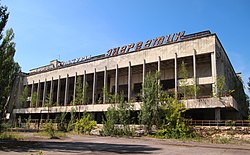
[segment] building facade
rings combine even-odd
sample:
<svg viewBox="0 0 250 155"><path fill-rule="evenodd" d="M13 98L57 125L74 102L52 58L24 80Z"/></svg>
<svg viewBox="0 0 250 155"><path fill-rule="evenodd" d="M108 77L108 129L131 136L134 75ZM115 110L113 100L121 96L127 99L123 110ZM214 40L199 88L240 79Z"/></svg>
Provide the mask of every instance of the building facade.
<svg viewBox="0 0 250 155"><path fill-rule="evenodd" d="M48 65L30 70L29 74L23 74L22 79L18 87L19 92L15 99L13 109L13 115L25 117L30 115L35 118L47 113L56 115L62 112L69 112L73 107L79 114L85 111L93 113L96 118L100 117L99 115L106 111L110 104L104 103L108 100L105 91L113 94L117 94L123 92L125 100L133 102L135 111L140 110L141 102L139 98L146 74L160 71L160 78L159 82L162 86L163 90L176 95L181 85L179 72L182 62L186 63L186 68L188 72L188 85L195 85L199 87L199 93L195 94L194 97L183 100L183 102L188 109L186 115L194 119L209 119L213 120L228 119L241 119L246 116L245 107L245 103L242 98L243 88L239 77L235 72L225 51L216 34L212 34L209 30L197 33L186 35L182 32L159 37L143 42L134 43L108 50L107 54L85 57L65 62L54 60ZM28 89L28 100L27 104L23 105L19 102L19 96L26 85ZM76 100L78 86L82 87L82 95L85 101L80 103ZM224 81L223 93L221 87L221 80L217 79L222 76ZM48 96L51 97L49 101L52 105L49 109L47 108ZM182 99L180 95L178 99Z"/></svg>

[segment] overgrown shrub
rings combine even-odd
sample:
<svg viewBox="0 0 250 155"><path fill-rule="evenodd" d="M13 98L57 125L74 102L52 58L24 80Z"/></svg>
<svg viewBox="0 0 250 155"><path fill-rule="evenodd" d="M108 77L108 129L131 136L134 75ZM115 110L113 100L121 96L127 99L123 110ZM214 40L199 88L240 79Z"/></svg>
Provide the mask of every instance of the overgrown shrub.
<svg viewBox="0 0 250 155"><path fill-rule="evenodd" d="M18 118L18 127L21 127L22 119L20 115Z"/></svg>
<svg viewBox="0 0 250 155"><path fill-rule="evenodd" d="M103 119L103 130L101 131L101 135L108 136L134 136L135 133L133 128L131 129L129 125L131 121L130 118L130 113L133 107L128 103L124 101L124 99L123 95L116 95L117 102L119 104L114 104L109 107L107 112L105 112L105 114L106 120ZM121 125L116 125L116 123L118 123ZM111 95L112 99L115 95L113 95L113 97Z"/></svg>
<svg viewBox="0 0 250 155"><path fill-rule="evenodd" d="M13 133L3 132L4 133L0 133L0 140L20 140L24 138L24 137L21 136Z"/></svg>
<svg viewBox="0 0 250 155"><path fill-rule="evenodd" d="M45 132L49 134L50 138L54 138L55 136L55 130L53 126L52 120L48 120L50 121L46 122L44 128Z"/></svg>
<svg viewBox="0 0 250 155"><path fill-rule="evenodd" d="M25 125L27 129L30 129L31 116L29 116L27 120L26 118L26 124Z"/></svg>
<svg viewBox="0 0 250 155"><path fill-rule="evenodd" d="M31 97L31 105L32 107L36 107L37 96L38 96L36 92L34 92Z"/></svg>
<svg viewBox="0 0 250 155"><path fill-rule="evenodd" d="M62 113L58 116L56 117L57 129L59 131L65 131L63 132L67 131L67 122L65 118L67 113L65 112Z"/></svg>
<svg viewBox="0 0 250 155"><path fill-rule="evenodd" d="M78 134L81 133L89 134L91 131L96 125L97 124L96 121L92 120L91 119L91 115L86 113L85 112L81 119L76 119L75 127L74 128L77 133L78 131Z"/></svg>
<svg viewBox="0 0 250 155"><path fill-rule="evenodd" d="M231 127L236 125L236 122L231 120L227 120L226 122L225 120L225 125L227 126L231 126Z"/></svg>
<svg viewBox="0 0 250 155"><path fill-rule="evenodd" d="M76 120L75 109L71 109L70 113L71 117L69 122L68 123L67 127L67 131L72 131L74 128L75 122Z"/></svg>
<svg viewBox="0 0 250 155"><path fill-rule="evenodd" d="M12 124L8 122L2 122L0 125L0 133L6 131L7 131L7 130L12 128Z"/></svg>
<svg viewBox="0 0 250 155"><path fill-rule="evenodd" d="M181 114L186 111L183 104L179 102L175 99L171 97L168 97L166 107L166 125L163 125L161 131L160 129L157 133L158 136L161 136L167 138L184 138L192 136L191 130L190 129L188 125L186 120Z"/></svg>

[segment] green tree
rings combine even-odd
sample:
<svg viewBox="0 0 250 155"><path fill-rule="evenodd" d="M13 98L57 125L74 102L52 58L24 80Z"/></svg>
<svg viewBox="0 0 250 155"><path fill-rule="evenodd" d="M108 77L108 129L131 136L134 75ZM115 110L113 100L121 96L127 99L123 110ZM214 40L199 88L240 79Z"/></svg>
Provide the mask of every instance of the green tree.
<svg viewBox="0 0 250 155"><path fill-rule="evenodd" d="M161 91L161 87L158 85L159 73L157 72L152 76L149 72L146 76L144 84L143 83L143 88L144 94L142 98L143 102L141 106L141 109L139 117L140 119L141 124L145 125L146 129L146 133L147 132L151 131L152 125L159 125L160 119L160 113L159 115L160 109L160 104L159 99Z"/></svg>
<svg viewBox="0 0 250 155"><path fill-rule="evenodd" d="M21 107L26 107L27 105L28 91L28 86L25 86L23 92L22 90L22 94L20 96L20 101Z"/></svg>
<svg viewBox="0 0 250 155"><path fill-rule="evenodd" d="M83 104L89 104L87 103L88 101L88 86L89 88L88 82L85 82L84 89L83 87L84 91L83 100Z"/></svg>
<svg viewBox="0 0 250 155"><path fill-rule="evenodd" d="M197 95L199 91L199 87L195 84L195 79L192 80L194 81L189 81L192 83L189 83L188 78L188 71L186 67L186 64L182 61L179 72L178 75L179 73L180 82L179 93L183 95L183 99L192 98L194 98L196 93L196 95Z"/></svg>
<svg viewBox="0 0 250 155"><path fill-rule="evenodd" d="M119 100L117 101L119 102L117 106L117 110L118 114L119 122L121 126L119 134L124 135L131 136L133 134L129 126L130 125L131 113L132 109L133 111L133 107L130 103L126 102L125 101L123 95L124 97L123 93L122 95L118 95Z"/></svg>
<svg viewBox="0 0 250 155"><path fill-rule="evenodd" d="M248 86L248 90L250 93L250 78L249 76L249 80L247 84Z"/></svg>
<svg viewBox="0 0 250 155"><path fill-rule="evenodd" d="M38 93L34 92L31 97L31 103L32 107L35 107L36 105L37 98L37 94Z"/></svg>
<svg viewBox="0 0 250 155"><path fill-rule="evenodd" d="M63 132L67 131L67 127L66 129L67 123L66 117L67 113L66 112L62 112L64 113L60 113L59 116L58 114L56 118L57 128L59 131L65 131Z"/></svg>
<svg viewBox="0 0 250 155"><path fill-rule="evenodd" d="M103 117L103 122L102 120L103 126L102 132L101 134L105 136L114 136L115 134L115 123L119 122L118 121L118 114L117 112L114 104L112 104L107 110L105 113L106 121Z"/></svg>
<svg viewBox="0 0 250 155"><path fill-rule="evenodd" d="M217 79L217 84L218 92L218 96L221 97L224 95L225 91L225 76L218 76Z"/></svg>
<svg viewBox="0 0 250 155"><path fill-rule="evenodd" d="M71 131L75 128L74 127L76 120L76 111L73 107L70 112L70 120L67 127L67 131Z"/></svg>
<svg viewBox="0 0 250 155"><path fill-rule="evenodd" d="M103 96L105 96L105 101L103 97L103 104L108 103L109 103L109 94L106 86L106 88L103 87L102 92L103 90Z"/></svg>
<svg viewBox="0 0 250 155"><path fill-rule="evenodd" d="M83 104L83 87L82 80L80 76L77 77L76 87L76 91L75 104Z"/></svg>
<svg viewBox="0 0 250 155"><path fill-rule="evenodd" d="M52 97L52 93L48 94L47 95L45 101L44 106L47 107L48 112L47 117L47 122L49 119L50 108L52 105L52 101L51 103Z"/></svg>
<svg viewBox="0 0 250 155"><path fill-rule="evenodd" d="M7 30L6 33L5 37L3 36L3 32L8 20L9 14L7 11L7 7L5 6L1 6L1 2L0 5L0 124L5 114L5 108L7 107L10 96L11 91L17 74L20 70L20 68L18 64L14 61L14 56L16 51L15 48L15 43L13 42L14 34L12 29Z"/></svg>

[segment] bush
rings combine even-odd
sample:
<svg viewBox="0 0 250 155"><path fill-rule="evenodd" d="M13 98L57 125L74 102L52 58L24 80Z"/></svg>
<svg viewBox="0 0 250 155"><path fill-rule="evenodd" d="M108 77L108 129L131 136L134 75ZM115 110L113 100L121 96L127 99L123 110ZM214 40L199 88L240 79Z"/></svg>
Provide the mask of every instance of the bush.
<svg viewBox="0 0 250 155"><path fill-rule="evenodd" d="M249 124L248 124L250 127L250 115L248 115Z"/></svg>
<svg viewBox="0 0 250 155"><path fill-rule="evenodd" d="M7 131L7 130L12 128L12 124L11 124L7 122L2 122L0 125L0 133L6 131Z"/></svg>
<svg viewBox="0 0 250 155"><path fill-rule="evenodd" d="M70 120L67 126L67 131L72 131L74 128L75 123L76 119L75 109L73 107L70 112L70 116L71 116Z"/></svg>
<svg viewBox="0 0 250 155"><path fill-rule="evenodd" d="M217 137L216 135L212 142L218 143L221 144L226 144L231 143L229 142L233 139L230 137L221 136L217 135Z"/></svg>
<svg viewBox="0 0 250 155"><path fill-rule="evenodd" d="M134 136L135 132L133 128L131 129L129 125L130 121L131 121L130 116L131 118L130 111L131 111L133 107L128 103L124 101L123 95L116 95L116 97L118 100L118 104L114 104L110 107L109 107L107 112L105 112L105 114L106 120L103 119L103 128L101 132L101 135L106 136ZM115 125L116 123L120 123L120 125Z"/></svg>
<svg viewBox="0 0 250 155"><path fill-rule="evenodd" d="M170 97L167 98L166 111L166 120L167 124L162 127L162 129L157 132L157 135L162 137L171 138L184 138L191 137L192 135L191 131L187 123L186 119L181 116L182 113L186 111L183 104L179 102L175 99Z"/></svg>
<svg viewBox="0 0 250 155"><path fill-rule="evenodd" d="M66 128L67 124L66 119L65 118L67 113L65 112L63 113L62 113L58 116L56 117L57 129L57 130L61 131L65 131L63 132L67 131L67 126Z"/></svg>
<svg viewBox="0 0 250 155"><path fill-rule="evenodd" d="M97 124L96 121L91 120L90 116L91 118L90 114L87 114L85 112L81 119L77 119L75 125L74 130L75 128L76 133L77 131L79 135L79 133L84 133L89 134L91 131L96 125Z"/></svg>
<svg viewBox="0 0 250 155"><path fill-rule="evenodd" d="M48 120L50 121L46 122L45 127L44 125L45 132L49 134L50 138L54 138L55 136L55 130L53 126L52 120Z"/></svg>
<svg viewBox="0 0 250 155"><path fill-rule="evenodd" d="M22 119L20 115L18 118L18 127L22 128L21 127L22 123L21 125L22 122Z"/></svg>
<svg viewBox="0 0 250 155"><path fill-rule="evenodd" d="M23 137L19 135L13 133L3 132L5 133L0 133L0 140L19 140L23 139Z"/></svg>
<svg viewBox="0 0 250 155"><path fill-rule="evenodd" d="M225 125L227 126L231 126L231 127L236 125L236 122L231 120L227 120L226 122L225 120Z"/></svg>
<svg viewBox="0 0 250 155"><path fill-rule="evenodd" d="M31 116L29 116L27 120L26 118L26 124L25 124L27 129L30 129L31 121Z"/></svg>

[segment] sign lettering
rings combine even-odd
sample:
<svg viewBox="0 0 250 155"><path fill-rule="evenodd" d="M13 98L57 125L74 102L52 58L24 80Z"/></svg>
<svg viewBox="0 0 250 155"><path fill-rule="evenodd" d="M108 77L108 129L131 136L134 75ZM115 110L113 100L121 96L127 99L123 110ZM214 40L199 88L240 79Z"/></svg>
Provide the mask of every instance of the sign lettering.
<svg viewBox="0 0 250 155"><path fill-rule="evenodd" d="M167 35L166 37L164 36L158 37L152 40L147 40L147 41L143 43L144 42L139 42L136 44L134 43L120 47L118 47L111 49L107 51L107 55L105 56L114 56L126 53L128 53L133 50L134 51L138 51L143 49L147 49L148 48L163 45L161 44L166 44L176 42L182 39L185 33L185 31L181 32L179 32ZM165 40L165 43L164 42Z"/></svg>

